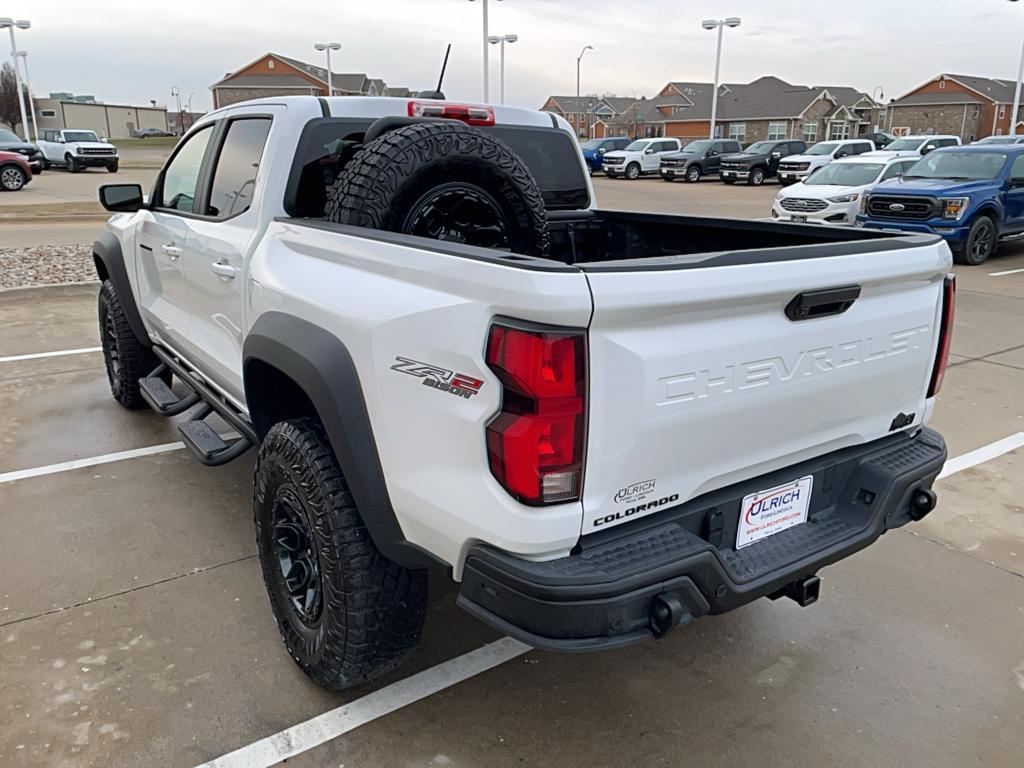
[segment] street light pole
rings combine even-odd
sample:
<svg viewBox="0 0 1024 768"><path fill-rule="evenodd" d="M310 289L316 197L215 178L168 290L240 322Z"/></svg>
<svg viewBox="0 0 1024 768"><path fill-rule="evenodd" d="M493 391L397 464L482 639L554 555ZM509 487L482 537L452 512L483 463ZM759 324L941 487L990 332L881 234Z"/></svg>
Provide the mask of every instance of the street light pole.
<svg viewBox="0 0 1024 768"><path fill-rule="evenodd" d="M1017 135L1017 130L1018 114L1019 110L1021 89L1021 82L1024 77L1024 42L1022 46L1017 77L1012 114L1011 124L1009 132L1010 135Z"/></svg>
<svg viewBox="0 0 1024 768"><path fill-rule="evenodd" d="M6 17L0 19L0 29L8 28L10 37L12 62L14 66L16 83L24 138L29 142L29 129L24 96L17 59L17 51L14 28L24 29L32 27L30 21L24 20L16 20Z"/></svg>
<svg viewBox="0 0 1024 768"><path fill-rule="evenodd" d="M28 92L29 114L36 143L39 139L38 128L36 120L36 113L32 91L27 60L27 51L21 50L17 55L21 57L25 72L25 77L26 89Z"/></svg>
<svg viewBox="0 0 1024 768"><path fill-rule="evenodd" d="M500 103L505 104L505 43L515 43L518 39L517 34L509 34L500 36L489 36L488 41L492 44L500 44Z"/></svg>
<svg viewBox="0 0 1024 768"><path fill-rule="evenodd" d="M488 47L490 35L489 35L488 12L488 0L481 0L482 6L482 43L483 65L483 101L489 104L489 52ZM476 0L468 0L473 3Z"/></svg>
<svg viewBox="0 0 1024 768"><path fill-rule="evenodd" d="M576 95L578 99L580 96L580 77L581 61L587 50L592 50L595 48L591 45L585 45L577 58L576 87Z"/></svg>
<svg viewBox="0 0 1024 768"><path fill-rule="evenodd" d="M716 52L714 83L712 98L711 115L709 135L710 140L715 138L720 68L721 53L724 27L734 28L740 26L741 19L737 17L728 17L721 20L706 20L702 21L702 27L707 30L718 29Z"/></svg>
<svg viewBox="0 0 1024 768"><path fill-rule="evenodd" d="M178 123L179 135L183 136L185 132L184 121L181 105L180 94L180 88L174 84L171 89L171 95L176 99L178 118Z"/></svg>
<svg viewBox="0 0 1024 768"><path fill-rule="evenodd" d="M328 96L333 96L333 88L331 62L331 50L341 50L341 43L334 42L330 43L314 43L315 50L326 51Z"/></svg>

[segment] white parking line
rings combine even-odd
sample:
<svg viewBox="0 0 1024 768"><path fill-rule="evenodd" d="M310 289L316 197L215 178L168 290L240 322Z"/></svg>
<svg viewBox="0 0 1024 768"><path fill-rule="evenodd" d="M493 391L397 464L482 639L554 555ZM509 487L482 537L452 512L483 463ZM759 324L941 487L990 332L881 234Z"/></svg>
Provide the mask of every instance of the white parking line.
<svg viewBox="0 0 1024 768"><path fill-rule="evenodd" d="M532 649L528 646L507 636L487 645L420 672L297 725L203 764L196 768L267 768L325 743L352 730L519 656Z"/></svg>
<svg viewBox="0 0 1024 768"><path fill-rule="evenodd" d="M87 458L69 461L33 468L12 471L0 474L0 484L77 469L110 463L133 458L169 452L184 448L184 443L177 442L134 449Z"/></svg>
<svg viewBox="0 0 1024 768"><path fill-rule="evenodd" d="M16 362L21 361L72 355L98 352L102 351L102 347L90 347L88 348L79 348L47 352L26 354L9 356L0 356L0 363Z"/></svg>
<svg viewBox="0 0 1024 768"><path fill-rule="evenodd" d="M183 442L175 442L145 447L37 467L0 473L0 484L72 470L115 462L140 457L154 455L178 450L185 447ZM233 431L221 434L222 439L229 440L240 438L239 433Z"/></svg>
<svg viewBox="0 0 1024 768"><path fill-rule="evenodd" d="M1014 269L997 272L989 273L989 276L1001 276L1019 273L1024 273L1024 268L1017 268L1019 269Z"/></svg>
<svg viewBox="0 0 1024 768"><path fill-rule="evenodd" d="M1007 437L947 461L942 471L939 475L939 479L943 478L972 467L1024 446L1024 432L1019 432Z"/></svg>

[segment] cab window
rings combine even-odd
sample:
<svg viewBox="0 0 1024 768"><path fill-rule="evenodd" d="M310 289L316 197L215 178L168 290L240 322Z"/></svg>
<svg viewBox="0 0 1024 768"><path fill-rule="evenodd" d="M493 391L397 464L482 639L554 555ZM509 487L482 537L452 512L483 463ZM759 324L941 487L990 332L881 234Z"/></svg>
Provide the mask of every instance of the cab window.
<svg viewBox="0 0 1024 768"><path fill-rule="evenodd" d="M217 159L209 197L204 214L221 218L227 218L243 212L249 208L252 202L258 169L271 123L270 118L245 118L231 121Z"/></svg>
<svg viewBox="0 0 1024 768"><path fill-rule="evenodd" d="M181 146L165 169L159 191L157 207L184 212L192 212L202 163L212 132L213 126L209 125L196 132Z"/></svg>

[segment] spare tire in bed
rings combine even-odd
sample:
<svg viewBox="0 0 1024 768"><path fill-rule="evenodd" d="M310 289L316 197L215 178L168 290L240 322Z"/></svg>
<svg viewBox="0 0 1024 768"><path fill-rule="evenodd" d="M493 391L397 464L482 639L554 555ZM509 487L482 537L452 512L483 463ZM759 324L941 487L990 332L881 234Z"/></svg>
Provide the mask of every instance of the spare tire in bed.
<svg viewBox="0 0 1024 768"><path fill-rule="evenodd" d="M440 121L408 125L389 132L365 145L331 187L324 215L331 222L385 230L541 257L548 255L549 241L546 211L541 191L526 164L507 144L490 134L456 121Z"/></svg>

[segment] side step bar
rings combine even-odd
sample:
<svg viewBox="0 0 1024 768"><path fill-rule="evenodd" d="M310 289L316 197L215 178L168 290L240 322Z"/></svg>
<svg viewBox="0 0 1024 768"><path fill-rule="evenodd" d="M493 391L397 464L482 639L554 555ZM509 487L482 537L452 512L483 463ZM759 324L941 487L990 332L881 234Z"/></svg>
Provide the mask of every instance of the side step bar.
<svg viewBox="0 0 1024 768"><path fill-rule="evenodd" d="M160 347L153 346L153 352L161 362L160 366L140 381L140 390L144 398L154 411L166 417L179 414L202 402L201 406L192 414L189 420L179 426L183 442L201 463L208 466L222 465L237 458L260 441L249 422L210 387ZM215 412L219 416L239 433L239 439L229 444L204 420ZM168 369L192 391L184 397L179 399L162 377Z"/></svg>

